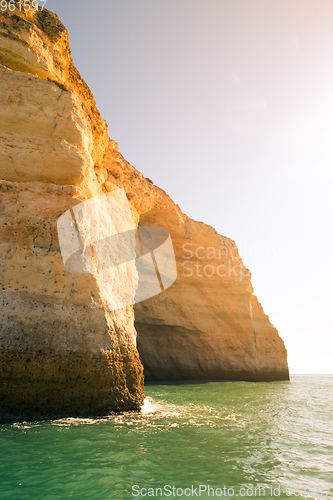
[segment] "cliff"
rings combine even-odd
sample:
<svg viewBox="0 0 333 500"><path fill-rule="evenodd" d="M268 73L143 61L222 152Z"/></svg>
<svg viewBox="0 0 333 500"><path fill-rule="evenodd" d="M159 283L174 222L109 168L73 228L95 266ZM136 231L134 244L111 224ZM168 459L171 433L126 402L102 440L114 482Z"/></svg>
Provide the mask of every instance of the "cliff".
<svg viewBox="0 0 333 500"><path fill-rule="evenodd" d="M219 235L209 226L189 219L168 196L127 162L118 150L118 145L109 138L107 126L98 111L92 94L72 62L67 31L56 15L46 10L24 13L17 10L0 13L0 255L1 262L0 416L44 416L99 415L114 411L139 408L143 400L143 369L138 355L137 344L147 379L229 379L274 380L287 379L289 375L284 344L253 294L249 273L243 265L233 241ZM105 286L100 274L78 274L67 271L62 261L57 232L57 221L63 213L84 201L119 188L125 189L135 224L166 227L171 235L177 260L178 278L170 288L148 300L113 312L107 305L107 296L112 293L112 284L125 291L128 285L116 268L112 269L110 285Z"/></svg>

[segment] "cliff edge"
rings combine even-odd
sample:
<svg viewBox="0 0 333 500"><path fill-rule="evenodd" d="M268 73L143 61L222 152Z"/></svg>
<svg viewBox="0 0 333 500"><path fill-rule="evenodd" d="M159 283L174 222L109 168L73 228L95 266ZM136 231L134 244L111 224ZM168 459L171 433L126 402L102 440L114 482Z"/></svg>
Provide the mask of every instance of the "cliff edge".
<svg viewBox="0 0 333 500"><path fill-rule="evenodd" d="M0 362L0 416L27 417L85 415L100 415L115 411L139 408L144 399L142 363L149 380L176 379L284 380L289 378L286 349L276 329L272 326L253 292L249 272L244 266L233 241L217 234L214 228L188 218L170 198L124 159L114 141L109 138L107 126L97 109L93 95L72 62L67 31L56 15L46 10L22 12L17 9L13 12L0 12L0 257L1 261ZM57 219L80 202L120 188L125 189L135 224L166 227L171 234L177 262L178 278L170 288L150 299L117 311L109 311L105 293L112 293L112 286L123 288L127 286L120 273L114 268L109 292L98 274L76 274L67 271L62 262L57 232Z"/></svg>

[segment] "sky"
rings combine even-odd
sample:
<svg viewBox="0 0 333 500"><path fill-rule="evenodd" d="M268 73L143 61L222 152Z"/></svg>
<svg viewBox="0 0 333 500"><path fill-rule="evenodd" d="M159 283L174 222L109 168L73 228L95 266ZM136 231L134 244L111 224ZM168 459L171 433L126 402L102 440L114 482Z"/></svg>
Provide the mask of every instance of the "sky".
<svg viewBox="0 0 333 500"><path fill-rule="evenodd" d="M251 271L255 293L287 346L290 373L333 373L333 267L332 263L333 237L332 231L333 197L333 0L97 0L47 0L46 7L58 15L69 31L74 62L94 94L99 110L108 124L111 138L118 142L122 153L129 162L166 191L188 216L211 225L221 234L235 240L245 264Z"/></svg>

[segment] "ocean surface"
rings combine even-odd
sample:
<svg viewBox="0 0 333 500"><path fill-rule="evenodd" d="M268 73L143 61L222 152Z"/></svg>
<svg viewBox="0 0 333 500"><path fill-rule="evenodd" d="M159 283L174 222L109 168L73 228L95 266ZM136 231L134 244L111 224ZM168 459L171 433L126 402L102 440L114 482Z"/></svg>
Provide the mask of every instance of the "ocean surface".
<svg viewBox="0 0 333 500"><path fill-rule="evenodd" d="M0 435L0 500L54 500L59 499L92 500L147 498L225 498L296 498L333 498L333 375L293 375L290 382L259 383L239 382L223 382L156 384L146 385L147 398L141 413L133 413L97 419L69 419L33 422L2 420Z"/></svg>

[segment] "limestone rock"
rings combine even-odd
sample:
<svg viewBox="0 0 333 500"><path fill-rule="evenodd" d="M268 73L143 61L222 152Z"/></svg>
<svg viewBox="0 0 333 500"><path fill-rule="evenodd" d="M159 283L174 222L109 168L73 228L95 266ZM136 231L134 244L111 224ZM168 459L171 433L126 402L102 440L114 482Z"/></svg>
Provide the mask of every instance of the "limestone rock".
<svg viewBox="0 0 333 500"><path fill-rule="evenodd" d="M178 278L174 285L161 294L135 306L135 325L138 332L138 347L145 370L146 380L193 379L270 380L285 380L289 378L285 345L265 314L253 291L249 270L244 266L234 242L217 234L210 226L191 220L184 216L175 222L179 209L175 206L161 213L156 205L154 214L150 213L141 217L140 221L166 225L170 231L174 244L178 269Z"/></svg>
<svg viewBox="0 0 333 500"><path fill-rule="evenodd" d="M115 411L140 408L144 398L142 368L136 348L133 308L110 312L106 304L105 287L98 275L77 274L66 271L60 253L56 223L62 214L80 202L104 192L94 169L103 158L106 147L117 148L116 144L109 141L107 127L97 111L92 95L74 67L70 56L67 31L54 14L47 12L3 14L0 19L0 188L1 327L0 339L1 379L0 416L45 416L100 415ZM111 279L121 287L126 286L115 269Z"/></svg>
<svg viewBox="0 0 333 500"><path fill-rule="evenodd" d="M143 400L143 374L137 348L137 343L147 379L247 379L256 380L289 379L285 347L276 330L270 323L253 293L249 272L244 267L233 241L219 235L209 226L189 219L168 196L127 162L118 150L118 144L109 138L107 126L97 110L93 96L72 62L67 31L56 15L46 10L25 13L17 11L0 13L0 228L1 290L0 375L1 381L0 416L39 416L100 415L113 411L139 408ZM117 270L113 270L108 291L98 274L77 274L66 271L60 253L56 224L59 217L80 202L120 188L126 191L134 220L137 224L163 226L171 233L177 261L178 277L174 285L160 294L135 306L112 312L108 309L106 297L112 290L112 284L126 290L127 284Z"/></svg>

